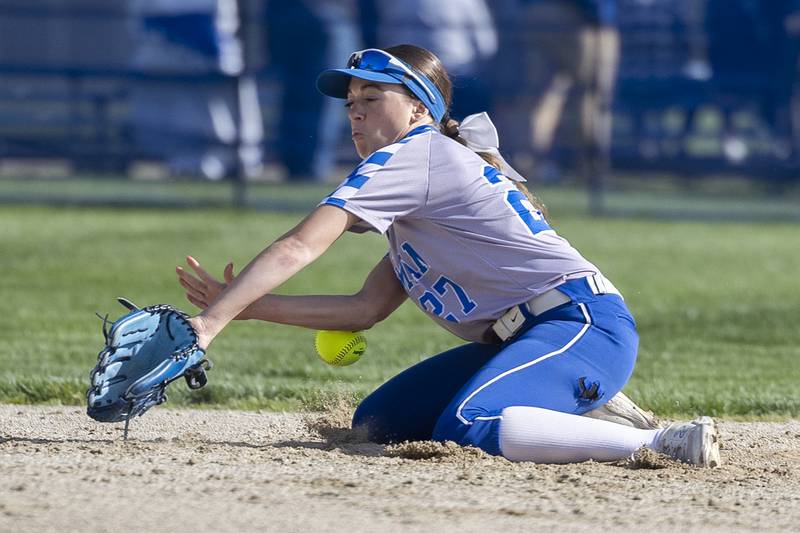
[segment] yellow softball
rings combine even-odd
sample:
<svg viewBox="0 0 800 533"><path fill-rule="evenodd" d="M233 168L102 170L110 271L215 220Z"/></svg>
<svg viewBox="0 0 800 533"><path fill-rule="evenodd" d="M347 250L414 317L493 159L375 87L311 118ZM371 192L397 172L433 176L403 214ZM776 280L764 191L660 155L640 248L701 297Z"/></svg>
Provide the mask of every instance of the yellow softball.
<svg viewBox="0 0 800 533"><path fill-rule="evenodd" d="M315 346L317 353L322 360L327 363L334 366L346 366L354 363L359 360L366 350L367 344L366 338L362 332L322 330L317 332L315 340Z"/></svg>

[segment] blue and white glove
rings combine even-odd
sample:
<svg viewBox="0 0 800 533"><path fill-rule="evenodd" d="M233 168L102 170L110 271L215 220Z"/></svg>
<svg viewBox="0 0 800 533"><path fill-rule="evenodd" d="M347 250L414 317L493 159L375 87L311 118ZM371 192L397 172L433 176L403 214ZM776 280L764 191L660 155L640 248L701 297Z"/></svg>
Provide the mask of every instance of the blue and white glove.
<svg viewBox="0 0 800 533"><path fill-rule="evenodd" d="M141 415L154 405L158 405L167 400L165 391L168 384L181 377L185 378L190 389L199 389L207 383L206 370L211 369L211 362L205 358L205 351L199 348L196 333L187 319L188 315L169 305L156 305L139 309L126 299L118 298L119 302L131 311L117 320L107 329L108 320L104 318L103 330L105 345L99 353L97 363L90 375L91 384L87 392L87 415L100 422L114 422L125 421L125 438L130 419Z"/></svg>

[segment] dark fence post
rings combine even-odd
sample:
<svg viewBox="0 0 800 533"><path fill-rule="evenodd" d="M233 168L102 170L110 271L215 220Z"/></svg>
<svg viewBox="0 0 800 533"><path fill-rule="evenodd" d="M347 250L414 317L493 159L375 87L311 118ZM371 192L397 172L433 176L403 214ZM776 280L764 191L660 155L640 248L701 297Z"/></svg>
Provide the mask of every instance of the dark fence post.
<svg viewBox="0 0 800 533"><path fill-rule="evenodd" d="M246 1L236 0L239 23L236 34L241 46L242 67L234 77L234 95L235 109L238 116L234 147L235 152L234 157L233 192L233 205L238 208L247 206L247 190L248 186L245 165L242 159L243 109L241 99L242 81L249 69L249 64L247 50L247 22Z"/></svg>

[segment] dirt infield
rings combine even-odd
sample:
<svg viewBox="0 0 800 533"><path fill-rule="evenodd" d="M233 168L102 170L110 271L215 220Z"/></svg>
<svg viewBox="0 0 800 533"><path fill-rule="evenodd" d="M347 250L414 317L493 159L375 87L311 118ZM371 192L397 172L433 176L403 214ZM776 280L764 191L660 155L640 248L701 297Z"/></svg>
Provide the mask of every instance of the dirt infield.
<svg viewBox="0 0 800 533"><path fill-rule="evenodd" d="M79 408L0 405L0 531L239 531L510 531L556 529L563 531L633 531L663 526L689 531L795 530L800 520L800 421L777 423L721 423L724 467L706 471L645 456L636 463L557 465L514 464L472 449L429 443L384 447L366 442L339 427L347 415L171 410L159 407L133 423L130 441L122 441L122 424L95 424Z"/></svg>

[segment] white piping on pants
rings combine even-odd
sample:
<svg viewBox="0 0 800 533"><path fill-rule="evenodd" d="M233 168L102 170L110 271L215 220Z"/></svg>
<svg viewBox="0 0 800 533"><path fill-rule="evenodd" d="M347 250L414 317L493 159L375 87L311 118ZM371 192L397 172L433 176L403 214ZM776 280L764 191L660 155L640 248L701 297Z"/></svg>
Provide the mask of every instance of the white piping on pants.
<svg viewBox="0 0 800 533"><path fill-rule="evenodd" d="M506 376L534 365L540 362L565 352L577 342L585 333L591 325L591 319L584 303L578 305L584 315L586 322L579 332L565 345L556 351L550 352L532 361L528 362L506 371L496 376L473 391L470 395L465 398L456 411L456 416L464 425L472 425L473 421L469 421L462 415L462 411L468 402L470 400L482 390ZM475 420L489 420L501 417L475 417Z"/></svg>

